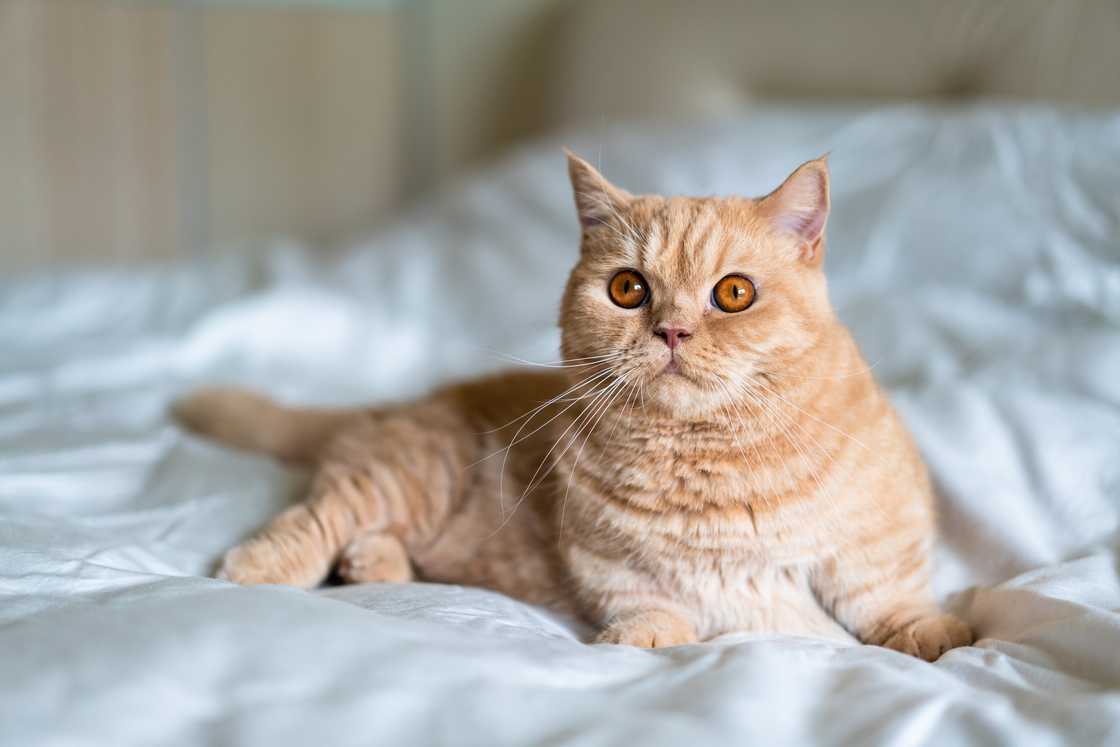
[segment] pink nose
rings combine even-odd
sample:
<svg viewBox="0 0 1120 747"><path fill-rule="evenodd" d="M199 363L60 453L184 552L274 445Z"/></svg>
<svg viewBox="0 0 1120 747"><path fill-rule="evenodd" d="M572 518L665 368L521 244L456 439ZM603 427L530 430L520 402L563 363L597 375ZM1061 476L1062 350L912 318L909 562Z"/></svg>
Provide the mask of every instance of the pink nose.
<svg viewBox="0 0 1120 747"><path fill-rule="evenodd" d="M655 329L655 335L661 337L670 350L674 350L679 344L691 336L691 332L683 327L660 326Z"/></svg>

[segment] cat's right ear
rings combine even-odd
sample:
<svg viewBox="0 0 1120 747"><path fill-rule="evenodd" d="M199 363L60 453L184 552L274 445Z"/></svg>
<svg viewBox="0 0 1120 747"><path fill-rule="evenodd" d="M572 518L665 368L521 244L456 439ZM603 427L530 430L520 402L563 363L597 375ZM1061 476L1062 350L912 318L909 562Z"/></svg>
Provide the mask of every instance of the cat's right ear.
<svg viewBox="0 0 1120 747"><path fill-rule="evenodd" d="M616 213L627 206L632 198L630 194L607 181L594 167L565 148L568 161L568 168L578 214L581 225L585 230L607 224Z"/></svg>

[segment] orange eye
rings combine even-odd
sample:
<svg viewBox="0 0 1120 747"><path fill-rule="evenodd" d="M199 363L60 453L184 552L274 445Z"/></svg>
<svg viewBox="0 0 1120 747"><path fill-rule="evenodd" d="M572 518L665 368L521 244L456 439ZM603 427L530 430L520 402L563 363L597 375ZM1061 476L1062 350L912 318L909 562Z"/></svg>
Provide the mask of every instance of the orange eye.
<svg viewBox="0 0 1120 747"><path fill-rule="evenodd" d="M750 307L755 299L755 287L750 279L742 275L732 274L721 279L714 287L712 293L713 304L726 313L735 313L743 311Z"/></svg>
<svg viewBox="0 0 1120 747"><path fill-rule="evenodd" d="M648 287L644 278L638 272L631 270L623 270L616 273L610 281L608 289L611 300L617 305L623 308L630 309L640 306L648 300L649 294Z"/></svg>

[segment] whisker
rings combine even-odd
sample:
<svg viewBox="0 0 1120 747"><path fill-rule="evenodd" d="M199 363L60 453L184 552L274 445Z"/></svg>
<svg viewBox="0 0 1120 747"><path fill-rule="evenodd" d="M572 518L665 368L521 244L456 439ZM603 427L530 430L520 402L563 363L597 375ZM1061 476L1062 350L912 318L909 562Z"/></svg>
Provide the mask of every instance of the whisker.
<svg viewBox="0 0 1120 747"><path fill-rule="evenodd" d="M801 432L813 440L822 457L831 462L832 458L829 452L799 423L787 414L779 411L772 402L752 391L749 382L743 382L743 393L754 401L778 429L785 440L793 447L805 464L812 478L817 484L823 495L830 501L834 500L833 492L826 488L813 459L809 455L805 446L796 437L789 424L801 428Z"/></svg>
<svg viewBox="0 0 1120 747"><path fill-rule="evenodd" d="M581 457L597 426L615 401L629 388L630 384L625 378L620 378L624 383L623 387L619 389L615 395L610 398L602 408L598 417L588 430L587 434L577 454L569 475L569 478L562 501L561 514L559 524L559 535L562 536L568 496L571 489L571 485ZM615 420L615 429L619 421ZM613 427L610 436L614 433ZM558 459L563 457L562 453Z"/></svg>
<svg viewBox="0 0 1120 747"><path fill-rule="evenodd" d="M629 393L622 407L622 409L627 411L628 413L632 412L631 405L631 400L637 392L638 390L637 386L632 383L628 382L627 387ZM608 434L607 438L607 442L610 442L622 419L623 418L617 418L614 425Z"/></svg>
<svg viewBox="0 0 1120 747"><path fill-rule="evenodd" d="M523 438L519 439L521 431L531 422L531 418L523 423L518 429L510 443L505 449L505 452L499 472L499 504L500 514L504 515L504 478L509 455L515 445L530 437L544 428L561 416L577 403L581 398L577 398L543 424L539 426ZM609 371L603 373L609 375Z"/></svg>
<svg viewBox="0 0 1120 747"><path fill-rule="evenodd" d="M874 369L883 361L882 357L864 368L831 376L804 376L780 372L767 372L766 375L771 377L783 379L790 379L810 381L830 381L859 376L870 372Z"/></svg>
<svg viewBox="0 0 1120 747"><path fill-rule="evenodd" d="M787 425L778 419L771 406L763 400L748 392L744 392L756 405L786 442L792 446L800 458L808 467L811 473L816 476L812 471L812 462L801 448L799 443L793 436ZM797 480L789 468L788 460L783 459L782 463L792 487L797 485ZM818 487L825 493L824 486L818 481Z"/></svg>
<svg viewBox="0 0 1120 747"><path fill-rule="evenodd" d="M527 485L509 513L495 530L487 538L494 537L511 520L516 511L528 495L541 483L536 480L542 469L555 449L567 434L597 403L602 398L606 396L617 386L621 384L621 379L616 379L600 390L596 397L573 421L563 432L546 454L529 480ZM551 470L551 466L541 477L541 482Z"/></svg>
<svg viewBox="0 0 1120 747"><path fill-rule="evenodd" d="M808 417L840 434L856 443L869 452L872 452L868 446L858 439L832 424L825 421L806 411L784 397L778 392L768 387L760 382L755 382L762 390L784 402Z"/></svg>
<svg viewBox="0 0 1120 747"><path fill-rule="evenodd" d="M774 476L772 470L768 470L768 486L771 495L776 495L778 492ZM796 482L785 460L779 460L784 472L791 485L795 484ZM732 398L731 406L738 414L739 408L737 403L731 392L730 385L725 385L727 388L728 396ZM760 460L762 460L762 449L755 444L754 449ZM751 402L755 407L761 411L756 400L752 399ZM740 412L740 414L741 421L744 418ZM768 420L773 420L768 417Z"/></svg>
<svg viewBox="0 0 1120 747"><path fill-rule="evenodd" d="M804 410L775 391L765 386L762 382L757 382L759 386L796 410L813 420L827 427L848 439L852 442L864 448L875 462L882 464L882 457L868 447L858 439L834 425ZM829 454L830 463L836 463L835 456L830 454L816 439L803 424L798 423L804 432L818 447L823 453ZM872 493L873 501L877 509L884 514L889 513L876 493ZM850 469L846 472L850 477Z"/></svg>
<svg viewBox="0 0 1120 747"><path fill-rule="evenodd" d="M760 383L758 384L776 396L782 401L814 420L831 429L867 450L874 461L882 464L882 457L871 450L859 440L835 426L803 410L794 403L781 396L778 392L774 392ZM816 439L803 424L798 423L804 432L828 458L830 464L838 464L835 455L829 453ZM877 492L872 491L871 496L872 503L881 515L888 515L889 511L884 505L882 499ZM851 478L851 467L843 471L845 476ZM833 496L829 495L830 501Z"/></svg>
<svg viewBox="0 0 1120 747"><path fill-rule="evenodd" d="M478 432L477 435L486 435L498 432L516 423L525 418L533 416L541 410L561 400L589 383L605 377L612 372L608 369L588 376L570 387L563 392L547 400L530 411L509 421L503 425L483 431ZM484 461L487 457L478 461Z"/></svg>
<svg viewBox="0 0 1120 747"><path fill-rule="evenodd" d="M732 418L732 412L730 408L734 409L735 416L743 430L747 430L746 423L734 403L734 398L726 383L721 379L717 377L716 382L724 392L728 404L726 408L724 403L720 403L720 409L731 424ZM753 440L750 445L755 456L757 468L761 469L764 462L761 451ZM743 448L738 432L732 427L732 434L738 448L745 462L750 462ZM767 480L767 487L770 495L775 494L774 476L768 467L765 472ZM711 390L715 393L715 386Z"/></svg>
<svg viewBox="0 0 1120 747"><path fill-rule="evenodd" d="M524 437L520 437L522 430L531 422L533 418L543 410L556 402L558 398L564 394L593 382L591 389L592 393L600 381L595 381L610 375L608 370L580 382L535 408L531 412L517 418L496 430L502 430L518 420L525 420L515 433L509 444L466 465L463 470L469 469L501 453L505 453L499 475L499 506L500 514L504 515L504 481L505 467L511 450L519 443L529 438L552 422L573 406L581 398L576 398L573 402ZM496 431L493 429L479 434L484 435Z"/></svg>
<svg viewBox="0 0 1120 747"><path fill-rule="evenodd" d="M624 383L621 379L617 379L606 387L597 398L585 407L584 411L579 414L554 443L552 448L546 453L545 457L530 480L526 489L526 493L542 484L554 465L556 460L552 460L552 465L537 479L540 470L556 448L574 426L578 426L576 433L578 434L584 425L586 425L598 410L599 405L616 389ZM564 454L571 443L570 440L564 450L558 455L557 459Z"/></svg>
<svg viewBox="0 0 1120 747"><path fill-rule="evenodd" d="M582 358L564 359L552 362L537 362L506 354L497 354L498 356L510 361L523 365L545 368L581 368L599 365L605 362L615 360L624 356L626 351L619 351L614 353L597 356L590 356Z"/></svg>

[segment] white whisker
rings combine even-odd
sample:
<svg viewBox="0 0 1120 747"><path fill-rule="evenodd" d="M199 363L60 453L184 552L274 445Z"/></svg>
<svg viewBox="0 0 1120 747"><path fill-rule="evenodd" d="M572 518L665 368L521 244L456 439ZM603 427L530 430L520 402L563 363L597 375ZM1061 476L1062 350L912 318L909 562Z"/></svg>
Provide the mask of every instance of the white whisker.
<svg viewBox="0 0 1120 747"><path fill-rule="evenodd" d="M552 362L537 362L506 354L497 354L503 358L522 365L544 368L562 369L567 368L583 368L598 365L621 358L626 354L623 350L614 353L598 356L590 356L582 358L565 359Z"/></svg>
<svg viewBox="0 0 1120 747"><path fill-rule="evenodd" d="M567 500L571 489L571 485L581 457L596 428L613 403L630 387L629 382L624 378L619 379L625 384L603 406L597 418L588 430L587 434L577 454L570 472L568 481L562 501L559 525L559 533L562 537ZM557 459L562 458L562 453ZM616 419L615 428L618 422ZM613 428L610 435L613 435Z"/></svg>
<svg viewBox="0 0 1120 747"><path fill-rule="evenodd" d="M767 376L783 379L791 379L807 381L831 381L858 376L869 373L884 359L880 358L873 363L861 369L829 376L804 376L781 372L767 372Z"/></svg>
<svg viewBox="0 0 1120 747"><path fill-rule="evenodd" d="M814 461L790 428L790 424L801 428L803 433L813 440L822 457L832 461L829 452L816 442L804 427L787 414L780 412L772 403L751 390L749 382L743 382L742 392L749 398L764 412L786 441L795 449L824 496L829 500L833 500L832 493L825 486Z"/></svg>
<svg viewBox="0 0 1120 747"><path fill-rule="evenodd" d="M561 416L577 403L580 398L577 398L577 400L573 401L543 424L535 429L523 438L519 439L520 432L531 422L531 418L523 423L518 429L510 443L506 448L499 473L499 504L500 514L504 514L504 478L509 455L513 447L521 441L530 437L547 426ZM605 371L603 375L609 375L610 371Z"/></svg>
<svg viewBox="0 0 1120 747"><path fill-rule="evenodd" d="M547 400L526 413L513 419L502 425L497 427L478 432L478 435L485 435L498 432L526 418L530 418L542 410L568 396L589 383L599 380L610 375L612 371L608 369L593 374L583 379L570 387L563 392ZM490 457L485 457L477 461L483 461Z"/></svg>
<svg viewBox="0 0 1120 747"><path fill-rule="evenodd" d="M734 398L727 385L722 379L717 378L716 382L723 391L727 401L727 408L721 402L720 407L731 424L732 410L742 429L747 430L745 421L734 402ZM750 445L755 457L757 466L761 469L764 461L761 452L753 440ZM767 480L768 493L772 495L776 492L772 472L768 467L765 472ZM745 461L750 462L743 448L739 435L732 425L732 433L738 448Z"/></svg>
<svg viewBox="0 0 1120 747"><path fill-rule="evenodd" d="M808 417L823 425L848 438L862 447L870 453L871 449L858 439L832 424L825 421L806 411L784 397L776 391L767 387L760 382L755 382L762 390L784 402Z"/></svg>
<svg viewBox="0 0 1120 747"><path fill-rule="evenodd" d="M549 460L554 450L569 432L592 408L596 407L601 398L608 396L618 386L622 383L620 379L615 379L598 392L595 398L573 421L553 444L527 483L525 488L509 513L489 537L496 535L511 519L525 499L540 483L536 481L539 474L542 482L551 469L545 471L544 475L540 475L540 471Z"/></svg>

